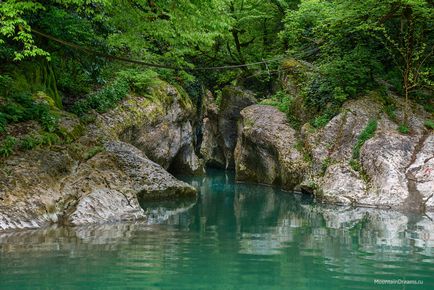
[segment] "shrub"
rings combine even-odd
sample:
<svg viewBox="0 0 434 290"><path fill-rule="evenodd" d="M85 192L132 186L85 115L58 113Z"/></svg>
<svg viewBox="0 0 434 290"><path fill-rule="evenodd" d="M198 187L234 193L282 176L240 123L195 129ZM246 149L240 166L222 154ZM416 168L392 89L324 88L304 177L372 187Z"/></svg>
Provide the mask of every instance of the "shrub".
<svg viewBox="0 0 434 290"><path fill-rule="evenodd" d="M3 131L8 123L14 123L32 120L38 121L42 128L50 132L54 132L57 128L58 124L58 118L49 105L45 103L36 102L30 94L18 93L7 98L5 104L0 107L0 132Z"/></svg>
<svg viewBox="0 0 434 290"><path fill-rule="evenodd" d="M390 119L391 120L395 122L397 122L396 108L395 105L391 104L384 106L384 111Z"/></svg>
<svg viewBox="0 0 434 290"><path fill-rule="evenodd" d="M337 106L331 106L323 111L323 113L311 121L311 125L316 128L321 128L327 125L330 120L337 115L339 111L339 107Z"/></svg>
<svg viewBox="0 0 434 290"><path fill-rule="evenodd" d="M39 140L39 144L42 145L46 145L50 146L55 144L59 144L61 141L60 137L57 134L49 132L44 132L40 135Z"/></svg>
<svg viewBox="0 0 434 290"><path fill-rule="evenodd" d="M6 115L4 113L0 112L0 133L4 132L6 129L7 122Z"/></svg>
<svg viewBox="0 0 434 290"><path fill-rule="evenodd" d="M400 124L398 128L398 131L402 134L409 134L410 132L410 131L409 127L405 124Z"/></svg>
<svg viewBox="0 0 434 290"><path fill-rule="evenodd" d="M4 157L8 157L9 156L13 153L15 146L17 142L17 139L11 136L7 136L0 145L0 156Z"/></svg>
<svg viewBox="0 0 434 290"><path fill-rule="evenodd" d="M40 139L35 136L29 135L20 140L20 141L19 145L22 150L31 150L40 145Z"/></svg>
<svg viewBox="0 0 434 290"><path fill-rule="evenodd" d="M118 73L119 77L126 80L133 91L139 94L145 93L148 88L159 81L157 72L150 70L141 71L133 70L125 70Z"/></svg>
<svg viewBox="0 0 434 290"><path fill-rule="evenodd" d="M429 129L434 130L434 120L426 120L424 123L425 126Z"/></svg>
<svg viewBox="0 0 434 290"><path fill-rule="evenodd" d="M359 136L356 144L354 148L353 149L353 154L352 156L354 160L358 160L360 156L360 151L365 142L374 136L375 133L377 128L377 120L374 119L369 121L367 125L364 129Z"/></svg>
<svg viewBox="0 0 434 290"><path fill-rule="evenodd" d="M104 87L100 90L88 96L87 98L77 101L72 108L72 112L80 116L82 116L88 112L93 109L101 113L105 112L115 107L119 101L123 99L127 95L129 91L129 87L128 82L125 78L119 78L110 84Z"/></svg>
<svg viewBox="0 0 434 290"><path fill-rule="evenodd" d="M268 99L261 101L261 104L266 105L270 105L278 108L281 112L288 113L290 109L292 102L292 97L287 94L283 91L278 91L272 96Z"/></svg>
<svg viewBox="0 0 434 290"><path fill-rule="evenodd" d="M6 96L7 95L10 88L12 86L13 80L9 75L0 75L0 95Z"/></svg>

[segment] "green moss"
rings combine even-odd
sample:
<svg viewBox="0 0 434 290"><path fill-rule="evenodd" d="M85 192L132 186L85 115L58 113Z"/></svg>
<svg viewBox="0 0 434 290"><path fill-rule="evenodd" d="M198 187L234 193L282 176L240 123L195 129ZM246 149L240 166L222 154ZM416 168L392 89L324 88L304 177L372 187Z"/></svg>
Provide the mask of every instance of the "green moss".
<svg viewBox="0 0 434 290"><path fill-rule="evenodd" d="M429 129L434 130L434 120L426 120L424 123L425 127Z"/></svg>
<svg viewBox="0 0 434 290"><path fill-rule="evenodd" d="M45 59L40 59L33 61L20 63L12 73L14 81L10 91L14 93L17 92L34 93L39 92L43 92L51 98L57 108L62 108L62 100L57 88L56 78L50 62Z"/></svg>
<svg viewBox="0 0 434 290"><path fill-rule="evenodd" d="M97 154L105 151L105 148L102 146L95 146L89 149L89 150L85 152L84 157L83 155L84 160L88 160L95 156Z"/></svg>

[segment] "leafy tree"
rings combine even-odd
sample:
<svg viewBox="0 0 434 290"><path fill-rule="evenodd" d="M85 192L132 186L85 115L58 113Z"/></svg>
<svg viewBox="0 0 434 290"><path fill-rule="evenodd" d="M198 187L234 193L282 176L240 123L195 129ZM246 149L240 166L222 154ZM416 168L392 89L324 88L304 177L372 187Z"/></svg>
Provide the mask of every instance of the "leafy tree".
<svg viewBox="0 0 434 290"><path fill-rule="evenodd" d="M317 68L318 73L311 84L318 83L318 79L323 79L318 91L321 96L330 95L330 99L344 99L356 96L374 84L386 74L395 70L400 70L403 94L408 103L409 94L417 88L433 89L433 67L434 21L434 7L432 1L418 0L387 0L383 1L363 0L350 1L346 0L303 0L297 10L291 11L287 14L285 22L285 30L280 36L288 40L290 53L314 64Z"/></svg>
<svg viewBox="0 0 434 290"><path fill-rule="evenodd" d="M35 41L31 33L31 27L29 23L29 18L43 10L45 10L46 4L57 4L66 7L74 7L76 11L94 15L96 6L110 3L108 0L62 0L38 1L4 0L0 6L0 38L0 44L5 44L5 38L12 40L22 48L15 50L15 60L22 60L26 57L32 57L40 55L48 56L48 53L36 45L35 46Z"/></svg>

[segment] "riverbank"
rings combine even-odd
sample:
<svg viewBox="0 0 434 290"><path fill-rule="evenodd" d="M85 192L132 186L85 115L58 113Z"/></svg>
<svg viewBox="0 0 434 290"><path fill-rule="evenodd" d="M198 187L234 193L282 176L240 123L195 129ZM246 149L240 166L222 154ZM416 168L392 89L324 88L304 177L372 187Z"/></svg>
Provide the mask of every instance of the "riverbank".
<svg viewBox="0 0 434 290"><path fill-rule="evenodd" d="M114 108L103 113L93 112L92 121L85 121L70 113L62 112L58 130L75 136L69 142L40 146L30 150L18 151L2 161L0 176L0 230L42 227L52 224L69 224L73 225L148 219L140 204L147 201L195 198L197 193L194 188L174 178L172 174L203 175L205 166L235 171L236 180L253 182L277 186L289 191L300 191L323 203L368 207L423 213L434 209L433 187L434 183L434 134L423 122L431 116L416 104L411 105L408 132L400 132L398 124L385 111L380 99L370 96L346 102L338 114L322 127L316 128L307 123L299 129L293 129L286 115L273 106L258 104L255 94L242 88L228 86L222 92L219 102L211 92L206 92L201 107L195 106L188 95L181 89L160 81L149 88L148 94L143 96L131 95L120 101ZM34 133L30 127L19 138L23 141ZM393 112L397 118L404 113L397 109Z"/></svg>

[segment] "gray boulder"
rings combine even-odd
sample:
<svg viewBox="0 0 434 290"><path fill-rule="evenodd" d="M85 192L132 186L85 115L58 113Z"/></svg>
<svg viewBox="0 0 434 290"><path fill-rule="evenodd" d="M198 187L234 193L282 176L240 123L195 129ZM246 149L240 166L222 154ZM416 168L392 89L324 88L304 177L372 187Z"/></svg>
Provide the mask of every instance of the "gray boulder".
<svg viewBox="0 0 434 290"><path fill-rule="evenodd" d="M290 127L285 114L274 107L259 105L254 105L246 108L241 111L241 119L239 123L238 136L238 141L235 151L236 179L242 181L249 181L267 184L272 184L281 185L284 189L291 190L302 181L307 165L303 158L303 154L296 149L297 138L295 130Z"/></svg>
<svg viewBox="0 0 434 290"><path fill-rule="evenodd" d="M398 125L383 112L382 106L374 99L368 97L345 103L341 113L334 118L322 129L313 132L305 126L302 135L307 148L310 150L313 160L311 169L303 184L314 184L314 190L317 197L324 202L373 207L388 208L421 212L428 208L432 207L432 196L434 185L434 173L430 169L433 161L429 158L433 155L432 143L433 133L424 129L423 122L428 116L414 104L409 120L410 134L403 134L398 131ZM360 151L360 157L356 160L352 160L354 148L363 130L367 125L370 119L376 119L378 125L374 136L364 143ZM358 162L360 165L358 169L351 166L351 162ZM398 111L397 115L402 117L402 112Z"/></svg>

